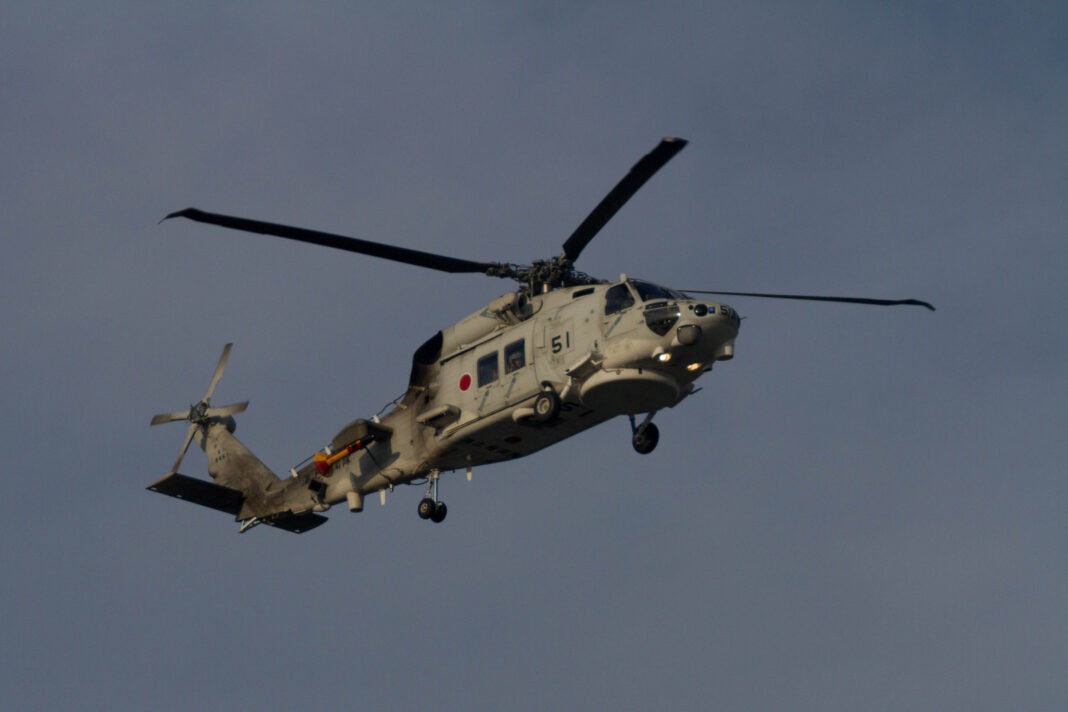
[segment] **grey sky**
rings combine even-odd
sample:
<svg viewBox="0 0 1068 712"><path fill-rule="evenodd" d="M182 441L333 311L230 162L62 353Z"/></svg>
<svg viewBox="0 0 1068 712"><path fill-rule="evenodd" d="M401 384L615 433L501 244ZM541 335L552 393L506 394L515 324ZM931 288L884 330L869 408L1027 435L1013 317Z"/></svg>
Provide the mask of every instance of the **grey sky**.
<svg viewBox="0 0 1068 712"><path fill-rule="evenodd" d="M547 709L1056 710L1068 706L1066 356L1064 320L1068 170L1068 14L1059 3L771 3L401 4L394 8L268 3L76 6L13 2L0 9L0 190L4 477L0 693L9 709L275 709L360 703L376 709ZM327 526L301 537L261 528L240 536L226 516L144 491L168 469L184 436L180 426L147 428L152 413L180 408L202 395L223 343L236 343L216 401L252 400L236 434L278 473L308 456L352 418L370 415L404 390L411 351L432 333L508 289L507 282L441 273L159 217L188 205L482 260L526 261L548 257L627 169L665 134L692 142L629 203L585 251L578 267L603 278L626 272L678 287L930 299L939 312L733 299L745 319L734 358L703 378L701 394L659 417L661 444L648 458L633 453L625 421L614 421L529 458L442 479L450 519L436 528L415 517L419 489L403 488L357 517L338 507ZM203 454L191 452L182 471L204 475Z"/></svg>

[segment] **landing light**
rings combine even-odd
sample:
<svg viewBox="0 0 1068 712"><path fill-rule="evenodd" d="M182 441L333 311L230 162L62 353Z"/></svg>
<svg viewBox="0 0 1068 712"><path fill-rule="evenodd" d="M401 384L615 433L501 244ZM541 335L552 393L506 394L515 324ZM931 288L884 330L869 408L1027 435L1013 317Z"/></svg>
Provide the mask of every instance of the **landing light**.
<svg viewBox="0 0 1068 712"><path fill-rule="evenodd" d="M671 353L662 353L656 356L657 360L663 363L670 361L671 357Z"/></svg>
<svg viewBox="0 0 1068 712"><path fill-rule="evenodd" d="M698 370L702 368L703 364L698 362L687 364L686 368L688 371L693 372Z"/></svg>

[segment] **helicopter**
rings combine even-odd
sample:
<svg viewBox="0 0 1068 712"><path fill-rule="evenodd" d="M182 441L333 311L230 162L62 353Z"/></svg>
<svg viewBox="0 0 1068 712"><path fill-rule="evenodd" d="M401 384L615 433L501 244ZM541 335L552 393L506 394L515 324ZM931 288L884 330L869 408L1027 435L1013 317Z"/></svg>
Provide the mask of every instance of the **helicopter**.
<svg viewBox="0 0 1068 712"><path fill-rule="evenodd" d="M187 422L186 439L171 470L147 489L228 513L239 523L239 533L262 524L298 534L327 522L321 513L344 501L351 512L363 511L365 497L378 493L382 499L398 485L427 485L417 509L418 517L440 524L449 510L438 494L441 474L472 468L527 456L617 416L629 418L632 448L640 454L652 453L660 438L653 417L697 392L696 379L732 357L742 318L730 305L693 295L718 295L878 305L912 305L935 309L926 301L677 289L622 275L614 281L595 278L573 268L582 251L621 207L688 142L669 136L638 161L565 241L561 255L528 265L473 261L318 231L185 208L165 216L320 245L450 273L477 273L516 281L519 286L452 325L439 330L414 351L407 389L382 417L359 418L342 427L326 446L280 478L234 437L235 415L247 409L248 401L215 408L210 400L227 364L232 344L225 345L204 397L187 410L155 415L149 423ZM193 441L207 454L210 482L177 472Z"/></svg>

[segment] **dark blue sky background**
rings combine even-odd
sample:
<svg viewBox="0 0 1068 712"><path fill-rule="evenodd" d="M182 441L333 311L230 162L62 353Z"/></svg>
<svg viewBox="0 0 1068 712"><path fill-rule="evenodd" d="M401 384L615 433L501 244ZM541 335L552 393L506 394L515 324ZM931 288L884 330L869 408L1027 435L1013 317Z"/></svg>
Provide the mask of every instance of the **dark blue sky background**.
<svg viewBox="0 0 1068 712"><path fill-rule="evenodd" d="M1068 706L1066 358L1068 15L1059 3L501 3L290 6L284 3L66 6L10 2L0 12L0 195L3 427L0 691L9 709L238 709L352 705L397 709L545 709L1056 710ZM337 507L327 525L303 537L261 528L240 536L226 516L144 491L170 467L184 434L179 426L148 428L152 413L181 408L201 396L223 343L236 343L216 401L252 400L236 434L278 473L307 457L352 418L369 416L404 390L411 351L430 335L508 289L505 282L442 273L160 217L188 205L476 259L522 262L548 257L628 168L666 134L692 143L635 197L584 252L579 268L609 279L622 272L678 287L930 299L938 312L733 299L745 319L734 358L703 378L704 391L660 416L661 444L648 458L631 451L627 423L618 419L527 459L442 478L450 519L435 528L414 515L420 489L402 488L357 516ZM203 476L204 455L192 451L182 470Z"/></svg>

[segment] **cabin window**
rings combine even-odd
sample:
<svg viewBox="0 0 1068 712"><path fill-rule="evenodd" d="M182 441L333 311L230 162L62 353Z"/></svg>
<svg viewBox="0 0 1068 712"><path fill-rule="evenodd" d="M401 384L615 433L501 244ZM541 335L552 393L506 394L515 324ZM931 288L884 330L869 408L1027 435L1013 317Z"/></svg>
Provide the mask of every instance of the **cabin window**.
<svg viewBox="0 0 1068 712"><path fill-rule="evenodd" d="M630 307L634 304L634 299L626 285L621 283L610 288L606 291L605 315L607 316L618 312Z"/></svg>
<svg viewBox="0 0 1068 712"><path fill-rule="evenodd" d="M525 341L521 339L505 346L504 351L504 359L505 363L504 370L505 374L509 374L520 369L525 366Z"/></svg>
<svg viewBox="0 0 1068 712"><path fill-rule="evenodd" d="M575 299L592 294L595 290L593 287L582 289L577 291L572 294L572 299Z"/></svg>
<svg viewBox="0 0 1068 712"><path fill-rule="evenodd" d="M480 387L492 383L498 379L499 371L498 355L496 351L479 359L477 365L478 384Z"/></svg>

